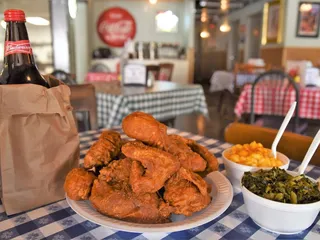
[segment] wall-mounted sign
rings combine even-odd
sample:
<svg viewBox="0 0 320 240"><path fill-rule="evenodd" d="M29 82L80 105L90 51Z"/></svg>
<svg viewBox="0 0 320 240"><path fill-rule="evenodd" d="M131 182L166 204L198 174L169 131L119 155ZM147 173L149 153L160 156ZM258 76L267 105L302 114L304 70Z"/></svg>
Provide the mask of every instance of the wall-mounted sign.
<svg viewBox="0 0 320 240"><path fill-rule="evenodd" d="M99 36L102 41L112 47L123 47L125 42L130 38L133 39L136 33L136 24L135 20L131 14L126 10L122 8L118 7L113 7L115 8L110 8L104 11L100 16L97 23L97 31Z"/></svg>

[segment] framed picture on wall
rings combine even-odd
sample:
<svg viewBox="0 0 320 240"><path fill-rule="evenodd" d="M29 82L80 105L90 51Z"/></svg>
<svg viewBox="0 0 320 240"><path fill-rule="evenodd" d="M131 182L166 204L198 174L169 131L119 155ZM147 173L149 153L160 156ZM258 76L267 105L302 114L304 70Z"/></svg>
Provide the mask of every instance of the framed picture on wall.
<svg viewBox="0 0 320 240"><path fill-rule="evenodd" d="M265 3L264 7L263 20L263 25L262 44L264 45L270 43L282 43L283 28L284 6L284 1L282 0L275 0L270 2Z"/></svg>
<svg viewBox="0 0 320 240"><path fill-rule="evenodd" d="M300 2L298 12L297 31L296 33L297 37L314 37L314 38L318 37L319 33L320 10L320 3L312 2Z"/></svg>

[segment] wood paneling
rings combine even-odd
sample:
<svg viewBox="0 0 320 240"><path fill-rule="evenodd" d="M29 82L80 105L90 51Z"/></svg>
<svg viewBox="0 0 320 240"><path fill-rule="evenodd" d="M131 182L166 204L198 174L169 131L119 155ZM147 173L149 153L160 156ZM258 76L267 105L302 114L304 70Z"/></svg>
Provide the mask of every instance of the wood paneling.
<svg viewBox="0 0 320 240"><path fill-rule="evenodd" d="M320 63L320 48L300 48L296 47L292 48L291 47L289 48L285 48L283 54L284 62L287 60L308 60L312 62L314 66L315 65L319 65Z"/></svg>
<svg viewBox="0 0 320 240"><path fill-rule="evenodd" d="M281 67L283 62L283 47L275 47L273 48L261 48L260 51L260 57L264 60L266 64L268 64L272 67Z"/></svg>
<svg viewBox="0 0 320 240"><path fill-rule="evenodd" d="M263 60L268 64L271 64L272 67L276 67L285 66L287 60L308 60L312 62L314 66L319 66L320 64L320 48L305 48L293 47L285 48L281 47L277 47L275 48L261 48L260 51L260 55Z"/></svg>
<svg viewBox="0 0 320 240"><path fill-rule="evenodd" d="M226 51L220 51L216 50L216 51L207 52L203 52L201 58L201 76L205 81L209 81L214 71L219 70L226 70L226 61L227 55Z"/></svg>
<svg viewBox="0 0 320 240"><path fill-rule="evenodd" d="M237 62L240 63L244 63L244 49L239 49L238 51Z"/></svg>

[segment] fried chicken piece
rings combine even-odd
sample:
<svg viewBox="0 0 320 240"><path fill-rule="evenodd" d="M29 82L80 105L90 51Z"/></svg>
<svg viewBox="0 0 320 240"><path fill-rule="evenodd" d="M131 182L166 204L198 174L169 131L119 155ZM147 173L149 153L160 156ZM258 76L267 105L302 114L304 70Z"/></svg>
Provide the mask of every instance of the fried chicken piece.
<svg viewBox="0 0 320 240"><path fill-rule="evenodd" d="M211 153L210 153L208 149L203 146L199 144L195 141L190 139L182 138L185 142L193 151L197 153L207 162L207 166L204 172L199 173L200 175L204 177L205 176L209 173L213 171L217 171L219 167L219 163L217 158Z"/></svg>
<svg viewBox="0 0 320 240"><path fill-rule="evenodd" d="M127 158L122 159L113 161L106 167L100 170L100 172L99 179L104 180L108 182L112 182L114 183L118 182L125 183L129 183L130 173L131 172L132 160L128 158Z"/></svg>
<svg viewBox="0 0 320 240"><path fill-rule="evenodd" d="M198 212L208 206L211 201L211 198L208 191L209 188L206 182L197 174L188 169L181 168L174 176L169 179L165 185L164 199L174 208L174 214L182 214L187 216L191 216L194 212Z"/></svg>
<svg viewBox="0 0 320 240"><path fill-rule="evenodd" d="M153 193L157 191L164 186L164 184L173 174L179 170L180 166L180 162L172 155L159 149L147 146L140 142L129 142L122 147L122 152L128 157L135 160L132 164L130 179L130 183L134 192L137 193L144 193L148 192Z"/></svg>
<svg viewBox="0 0 320 240"><path fill-rule="evenodd" d="M121 143L121 138L119 133L112 131L104 131L100 136L98 140L91 146L84 159L84 167L88 169L101 166L106 165L116 157L120 153Z"/></svg>
<svg viewBox="0 0 320 240"><path fill-rule="evenodd" d="M189 169L195 172L200 172L205 170L207 165L207 162L197 153L192 151L190 147L184 142L183 137L176 135L169 135L170 145L169 143L167 151L175 156L179 159L181 166L187 169Z"/></svg>
<svg viewBox="0 0 320 240"><path fill-rule="evenodd" d="M159 122L152 116L148 114L141 112L135 112L130 114L123 119L122 124L122 128L126 135L130 137L143 142L149 145L157 147L161 149L164 149L168 143L167 128L165 125Z"/></svg>
<svg viewBox="0 0 320 240"><path fill-rule="evenodd" d="M96 177L93 173L89 172L82 168L73 168L68 174L65 181L64 185L64 189L67 195L70 199L78 201L79 200L87 200L89 197L91 190L91 189L93 182L96 178Z"/></svg>
<svg viewBox="0 0 320 240"><path fill-rule="evenodd" d="M132 160L127 158L116 161L114 161L106 167L101 170L98 180L95 181L92 190L90 200L93 205L98 211L111 217L139 223L163 223L169 221L169 217L172 211L172 207L171 207L158 197L157 193L151 193L135 194L132 190L129 184L129 179Z"/></svg>

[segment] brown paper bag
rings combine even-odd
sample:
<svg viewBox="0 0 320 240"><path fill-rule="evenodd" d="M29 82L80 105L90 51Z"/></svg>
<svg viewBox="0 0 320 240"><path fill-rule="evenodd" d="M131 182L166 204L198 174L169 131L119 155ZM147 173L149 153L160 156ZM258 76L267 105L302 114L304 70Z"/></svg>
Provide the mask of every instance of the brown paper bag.
<svg viewBox="0 0 320 240"><path fill-rule="evenodd" d="M63 186L65 178L68 172L79 164L79 139L70 104L70 91L69 87L51 79L52 88L48 89L41 86L32 84L10 85L0 85L0 153L2 192L2 200L5 210L8 215L26 211L64 198L64 193Z"/></svg>

